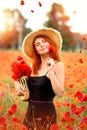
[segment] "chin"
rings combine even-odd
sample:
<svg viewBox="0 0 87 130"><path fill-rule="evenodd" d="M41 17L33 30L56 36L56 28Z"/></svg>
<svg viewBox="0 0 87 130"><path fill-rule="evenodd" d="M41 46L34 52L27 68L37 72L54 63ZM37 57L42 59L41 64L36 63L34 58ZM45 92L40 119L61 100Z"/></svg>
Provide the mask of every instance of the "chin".
<svg viewBox="0 0 87 130"><path fill-rule="evenodd" d="M45 50L43 51L42 51L38 54L44 54L49 53L49 50Z"/></svg>
<svg viewBox="0 0 87 130"><path fill-rule="evenodd" d="M49 52L50 51L45 51L41 53L39 54L41 55L48 54Z"/></svg>

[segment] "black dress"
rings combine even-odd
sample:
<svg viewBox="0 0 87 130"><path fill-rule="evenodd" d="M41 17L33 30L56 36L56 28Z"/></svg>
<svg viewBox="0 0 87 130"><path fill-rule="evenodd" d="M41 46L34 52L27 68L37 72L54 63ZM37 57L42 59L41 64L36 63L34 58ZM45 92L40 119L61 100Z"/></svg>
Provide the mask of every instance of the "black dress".
<svg viewBox="0 0 87 130"><path fill-rule="evenodd" d="M55 95L52 89L51 82L49 78L45 75L44 76L40 76L36 77L30 76L28 79L28 85L30 92L30 96L28 108L25 116L24 123L22 123L28 127L26 128L33 128L31 129L38 127L38 130L44 130L41 128L43 125L43 128L48 130L49 126L54 123L56 123L56 114L55 107L53 103L53 99Z"/></svg>

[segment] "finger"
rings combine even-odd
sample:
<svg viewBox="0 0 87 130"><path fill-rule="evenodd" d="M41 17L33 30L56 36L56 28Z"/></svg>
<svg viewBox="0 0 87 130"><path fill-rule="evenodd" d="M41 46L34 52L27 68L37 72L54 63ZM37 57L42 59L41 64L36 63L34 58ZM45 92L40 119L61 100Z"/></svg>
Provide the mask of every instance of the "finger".
<svg viewBox="0 0 87 130"><path fill-rule="evenodd" d="M18 92L17 95L20 96L24 96L24 93L20 92Z"/></svg>
<svg viewBox="0 0 87 130"><path fill-rule="evenodd" d="M26 87L22 86L20 86L21 93L22 92L24 92Z"/></svg>
<svg viewBox="0 0 87 130"><path fill-rule="evenodd" d="M19 83L22 84L22 80L19 80Z"/></svg>
<svg viewBox="0 0 87 130"><path fill-rule="evenodd" d="M23 96L24 95L23 91L20 90L22 89L17 89L19 90L16 90L17 95L19 96Z"/></svg>

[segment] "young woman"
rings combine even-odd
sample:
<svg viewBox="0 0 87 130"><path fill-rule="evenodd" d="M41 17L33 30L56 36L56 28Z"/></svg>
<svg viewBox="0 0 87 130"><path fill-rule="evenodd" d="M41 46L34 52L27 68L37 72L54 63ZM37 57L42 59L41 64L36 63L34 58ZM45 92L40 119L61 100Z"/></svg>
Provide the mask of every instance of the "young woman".
<svg viewBox="0 0 87 130"><path fill-rule="evenodd" d="M30 93L29 103L27 111L25 117L24 121L24 125L26 125L29 130L33 130L33 129L38 127L39 128L37 130L41 129L39 127L47 127L49 130L50 125L56 123L56 112L55 107L53 103L53 100L55 96L62 97L64 92L64 65L61 59L61 52L62 42L62 38L59 32L51 28L44 28L32 32L26 36L24 40L22 45L22 49L23 53L27 58L32 59L32 72L30 76L28 78L27 82ZM18 89L22 86L18 85L21 86L17 89L18 93L22 93L21 89Z"/></svg>

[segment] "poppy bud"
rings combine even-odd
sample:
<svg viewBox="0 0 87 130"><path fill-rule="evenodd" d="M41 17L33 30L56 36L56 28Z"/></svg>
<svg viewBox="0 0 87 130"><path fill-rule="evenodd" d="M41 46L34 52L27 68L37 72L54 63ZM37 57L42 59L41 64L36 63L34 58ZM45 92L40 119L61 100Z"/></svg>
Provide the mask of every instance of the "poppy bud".
<svg viewBox="0 0 87 130"><path fill-rule="evenodd" d="M23 57L22 56L18 56L17 59L18 61L23 60Z"/></svg>
<svg viewBox="0 0 87 130"><path fill-rule="evenodd" d="M18 56L17 58L17 62L24 63L25 63L25 62L22 56Z"/></svg>

